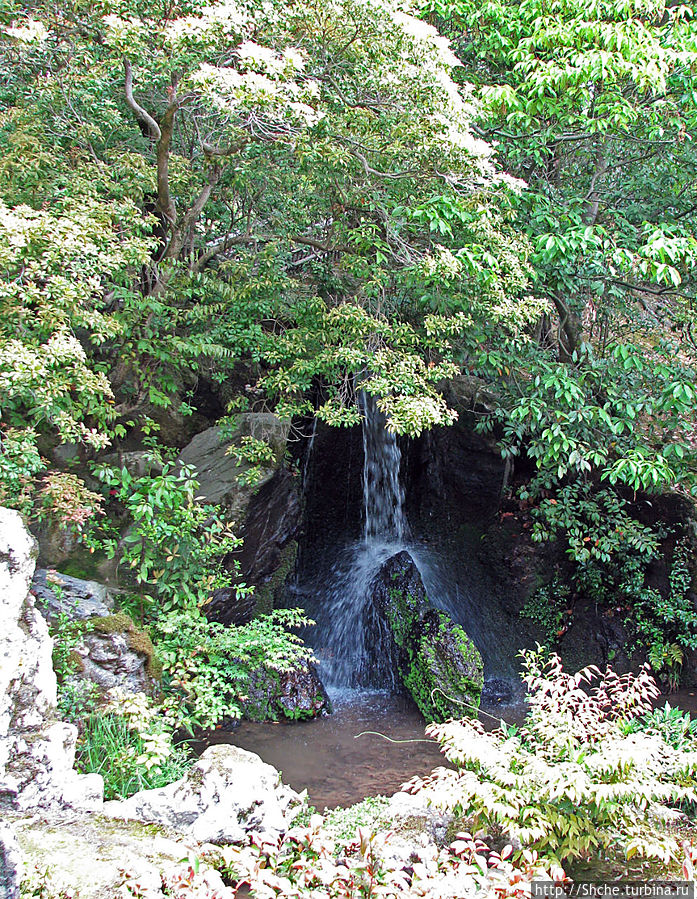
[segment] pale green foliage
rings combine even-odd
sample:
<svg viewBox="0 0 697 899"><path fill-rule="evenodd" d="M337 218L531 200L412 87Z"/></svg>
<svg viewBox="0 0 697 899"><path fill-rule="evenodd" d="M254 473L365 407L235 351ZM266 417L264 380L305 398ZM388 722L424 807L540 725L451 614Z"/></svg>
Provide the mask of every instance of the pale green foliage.
<svg viewBox="0 0 697 899"><path fill-rule="evenodd" d="M236 465L246 467L237 477L238 483L252 485L258 483L263 474L262 469L274 465L276 461L276 454L274 450L265 440L250 435L241 436L239 443L230 445L225 453L231 455L236 459Z"/></svg>
<svg viewBox="0 0 697 899"><path fill-rule="evenodd" d="M77 200L86 194L95 204L149 203L163 235L141 275L116 281L107 272L100 287L116 299L110 322L119 328L108 348L121 361L114 378L129 410L171 402L181 366L197 370L212 362L221 375L242 355L265 364L262 384L283 415L304 411L308 386L321 380L326 390L318 415L334 425L356 422L352 376L369 369L393 429L411 434L453 420L438 391L439 380L456 370L459 349L470 321L516 331L532 320L540 303L516 300L527 283L526 244L507 223L507 211L488 201L519 187L491 165L489 146L471 133L471 98L458 90L449 73L459 64L441 35L390 0L321 2L310 4L180 3L164 17L138 7L103 5L90 10L69 6L60 22L46 10L35 9L30 31L44 37L25 41L18 21L0 37L0 52L20 63L21 76L6 84L14 137L0 129L0 143L7 151L2 172L14 202L52 200L66 177ZM35 67L53 67L55 78L38 79ZM128 220L122 233L127 247L137 230Z"/></svg>
<svg viewBox="0 0 697 899"><path fill-rule="evenodd" d="M44 469L44 463L40 456L36 443L37 435L32 429L21 429L9 428L3 433L0 457L0 504L17 509L25 514L29 513L32 507L34 488L34 477Z"/></svg>
<svg viewBox="0 0 697 899"><path fill-rule="evenodd" d="M645 668L637 675L617 676L609 667L604 674L592 666L574 675L565 674L558 656L530 652L523 654L530 709L523 727L486 733L479 722L464 719L430 727L428 732L439 739L455 770L438 769L424 782L416 781L434 801L470 817L476 827L498 826L547 858L561 862L612 846L626 854L669 861L679 857L678 838L657 824L662 806L696 799L697 750L693 744L676 748L656 732L628 733L627 722L648 713L659 689Z"/></svg>
<svg viewBox="0 0 697 899"><path fill-rule="evenodd" d="M494 416L503 429L503 452L510 457L527 452L541 472L537 483L550 487L567 477L596 477L637 490L660 490L676 485L695 490L692 424L695 414L695 344L693 338L696 264L694 176L696 170L694 68L697 57L697 23L690 6L629 0L552 0L493 0L483 4L469 0L426 0L423 11L451 37L481 103L478 120L481 135L497 143L500 163L527 184L513 204L519 227L530 238L534 290L551 305L538 323L536 347L507 344L486 348L475 363L484 377L503 383L504 393Z"/></svg>
<svg viewBox="0 0 697 899"><path fill-rule="evenodd" d="M134 228L137 213L133 204L104 205L83 198L80 205L58 212L35 211L27 206L10 207L0 202L0 390L3 395L3 415L10 424L29 421L34 426L54 428L64 441L81 441L98 448L109 442L104 429L113 417L108 402L113 396L107 377L95 370L82 343L75 337L75 330L83 330L95 346L114 336L118 328L112 317L104 313L103 282L121 279L147 259L149 245ZM124 238L118 232L125 225L133 232ZM85 420L94 419L97 428Z"/></svg>

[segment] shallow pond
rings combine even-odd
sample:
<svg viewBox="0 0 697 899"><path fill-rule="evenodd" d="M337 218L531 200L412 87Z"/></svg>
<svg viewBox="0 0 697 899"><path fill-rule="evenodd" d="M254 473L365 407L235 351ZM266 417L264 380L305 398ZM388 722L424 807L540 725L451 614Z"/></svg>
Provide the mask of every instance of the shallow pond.
<svg viewBox="0 0 697 899"><path fill-rule="evenodd" d="M378 692L345 690L333 697L334 711L332 715L310 721L293 723L256 723L244 721L233 730L217 730L208 737L206 744L230 743L253 752L282 772L283 780L298 791L307 789L310 801L318 810L349 806L369 796L384 794L389 795L399 790L401 785L416 775L424 776L435 767L446 763L436 742L427 738L424 731L424 720L413 702L407 696ZM500 713L507 721L520 720L523 714L522 705L483 709L493 718L482 715L483 721L497 727Z"/></svg>

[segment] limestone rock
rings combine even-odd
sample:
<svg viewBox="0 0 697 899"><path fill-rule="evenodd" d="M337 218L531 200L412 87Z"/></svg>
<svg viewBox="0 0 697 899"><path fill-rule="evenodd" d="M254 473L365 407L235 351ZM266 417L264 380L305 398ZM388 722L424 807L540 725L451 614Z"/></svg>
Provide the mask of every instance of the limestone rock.
<svg viewBox="0 0 697 899"><path fill-rule="evenodd" d="M233 898L233 892L222 886L219 875L201 857L214 848L202 846L188 838L179 838L165 829L132 821L120 821L98 814L59 813L12 817L11 821L24 856L27 886L44 885L42 895L57 897L65 894L85 899L111 899L132 894L141 888L139 895L146 895L152 899L164 899L163 885L178 877L191 888L191 897L215 895L221 899ZM191 877L188 863L181 860L195 857L200 859L200 867L195 877ZM214 887L209 894L204 884ZM165 893L171 896L174 890Z"/></svg>
<svg viewBox="0 0 697 899"><path fill-rule="evenodd" d="M0 895L5 899L19 899L20 893L20 887L23 871L22 854L14 832L10 826L0 823Z"/></svg>
<svg viewBox="0 0 697 899"><path fill-rule="evenodd" d="M79 776L72 769L77 732L75 726L55 721L57 684L52 665L52 643L46 622L34 606L34 598L29 591L36 558L36 545L16 511L0 508L0 620L4 624L0 636L0 806L23 809L54 806L64 804L94 808L101 803L102 779L97 775Z"/></svg>
<svg viewBox="0 0 697 899"><path fill-rule="evenodd" d="M160 671L151 639L146 631L138 629L127 614L120 612L103 617L94 618L88 624L74 650L79 659L79 665L75 675L91 680L104 691L117 687L129 693L148 692L159 678Z"/></svg>
<svg viewBox="0 0 697 899"><path fill-rule="evenodd" d="M421 794L414 795L403 792L399 792L391 796L383 815L389 834L384 843L379 846L379 855L384 863L395 868L410 866L421 857L436 853L454 838L454 815L429 802L425 795Z"/></svg>
<svg viewBox="0 0 697 899"><path fill-rule="evenodd" d="M108 587L95 581L83 580L45 569L37 569L32 582L31 589L37 601L37 605L47 619L52 622L62 615L67 615L70 620L80 620L109 615L115 603Z"/></svg>
<svg viewBox="0 0 697 899"><path fill-rule="evenodd" d="M386 655L391 665L395 662L402 681L427 719L441 721L451 717L460 717L475 714L480 702L483 680L483 666L480 654L462 627L454 622L443 612L434 608L428 599L418 569L408 552L403 551L388 559L380 569L374 581L372 591L372 612L388 630L392 639L387 645Z"/></svg>
<svg viewBox="0 0 697 899"><path fill-rule="evenodd" d="M231 745L216 745L207 749L188 773L180 780L163 788L138 792L124 801L105 803L104 810L108 815L167 825L201 842L228 843L242 841L251 830L274 837L286 831L304 801L301 796L281 782L278 771L264 762L255 754Z"/></svg>
<svg viewBox="0 0 697 899"><path fill-rule="evenodd" d="M146 692L151 688L147 672L148 659L145 654L132 648L130 644L128 634L123 632L109 633L92 632L85 635L75 651L80 655L81 663L80 674L97 684L103 691L118 687L130 693Z"/></svg>

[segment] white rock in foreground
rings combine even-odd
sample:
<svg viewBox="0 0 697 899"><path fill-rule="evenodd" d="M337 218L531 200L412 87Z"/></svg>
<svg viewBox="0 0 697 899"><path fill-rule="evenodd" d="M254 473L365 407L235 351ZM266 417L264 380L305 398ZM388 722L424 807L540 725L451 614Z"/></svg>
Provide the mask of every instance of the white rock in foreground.
<svg viewBox="0 0 697 899"><path fill-rule="evenodd" d="M104 812L112 816L168 825L200 842L229 843L243 841L248 832L254 831L274 837L286 831L304 802L303 797L281 782L279 772L252 753L231 745L217 745L208 748L188 773L180 780L161 789L142 791L123 801L105 803Z"/></svg>
<svg viewBox="0 0 697 899"><path fill-rule="evenodd" d="M77 730L73 725L55 721L57 684L52 665L52 643L46 623L34 606L34 597L29 593L37 552L36 543L27 530L18 512L0 507L0 688L0 805L21 810L66 805L84 808L101 807L103 787L100 775L79 776L73 769Z"/></svg>

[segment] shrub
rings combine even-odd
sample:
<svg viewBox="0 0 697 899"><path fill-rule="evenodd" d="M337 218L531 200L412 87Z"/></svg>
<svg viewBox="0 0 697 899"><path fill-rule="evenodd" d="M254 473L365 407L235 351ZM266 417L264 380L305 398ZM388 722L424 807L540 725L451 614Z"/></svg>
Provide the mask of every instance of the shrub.
<svg viewBox="0 0 697 899"><path fill-rule="evenodd" d="M537 652L524 652L525 681L529 691L530 711L522 728L485 733L480 723L464 719L430 727L428 732L439 740L455 770L437 769L428 779L412 781L412 789L425 788L434 801L470 818L474 828L499 828L557 864L612 845L624 851L627 858L638 856L668 861L679 857L677 837L660 829L653 814L668 804L696 801L697 751L691 746L675 747L658 732L627 732L627 722L651 713L651 701L660 692L646 667L636 675L617 676L609 667L604 674L591 666L574 675L566 674L557 655L546 657L540 647Z"/></svg>
<svg viewBox="0 0 697 899"><path fill-rule="evenodd" d="M123 537L107 536L102 545L110 559L118 554L120 563L131 569L138 584L154 595L158 610L171 611L196 608L207 601L214 590L231 584L232 576L223 569L222 562L226 554L239 547L241 541L234 537L220 507L196 502L199 485L193 468L185 466L177 470L172 462L164 462L161 451L155 446L151 451L150 461L161 472L135 476L126 469L98 466L96 472L109 488L111 496L123 503L132 524ZM238 585L238 591L245 591L244 585Z"/></svg>
<svg viewBox="0 0 697 899"><path fill-rule="evenodd" d="M164 681L169 693L165 700L169 707L172 723L190 728L214 726L225 718L239 718L243 711L253 672L261 671L273 678L313 658L313 654L290 629L313 624L298 610L277 610L253 620L244 626L225 626L209 621L197 610L165 614L153 626L158 656L163 663ZM268 717L275 717L274 709L268 709Z"/></svg>

